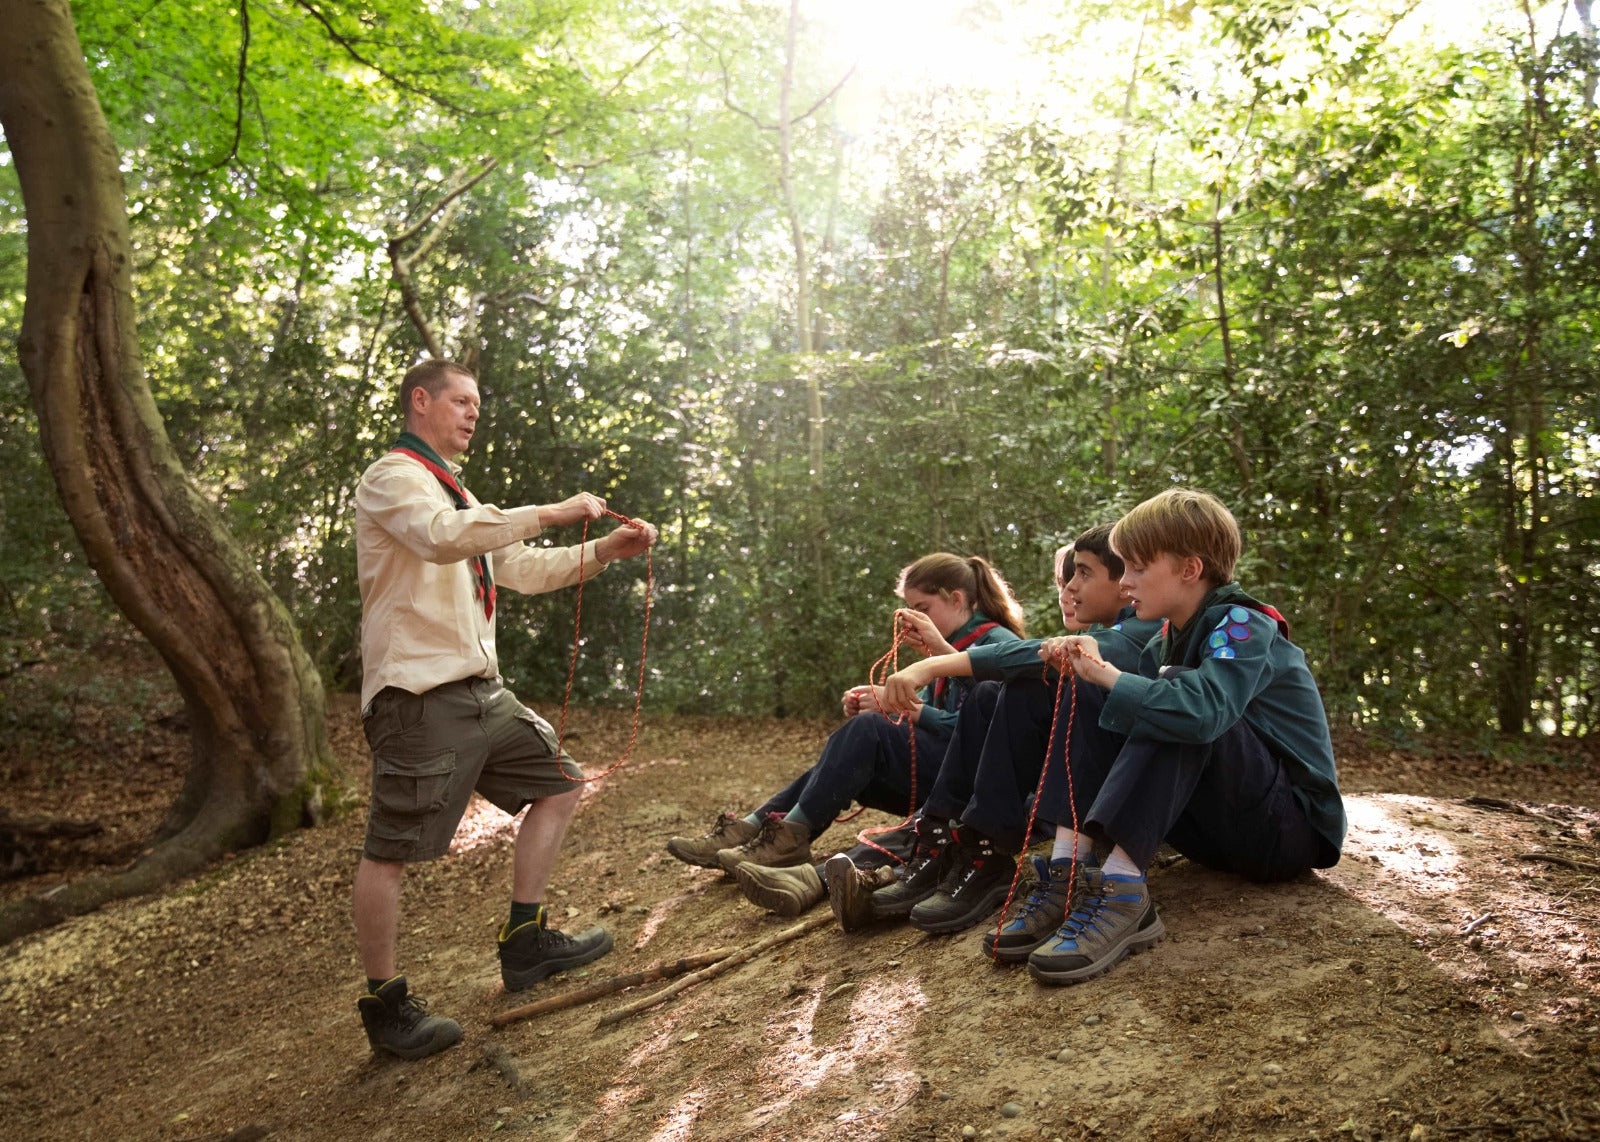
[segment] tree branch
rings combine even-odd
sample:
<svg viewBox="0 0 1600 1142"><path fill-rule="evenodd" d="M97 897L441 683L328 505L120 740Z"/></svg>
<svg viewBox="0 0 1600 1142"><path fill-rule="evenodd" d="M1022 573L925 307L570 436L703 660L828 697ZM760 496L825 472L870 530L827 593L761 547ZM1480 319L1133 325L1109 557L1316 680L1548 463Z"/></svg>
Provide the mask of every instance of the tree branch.
<svg viewBox="0 0 1600 1142"><path fill-rule="evenodd" d="M246 81L250 33L248 0L239 0L239 12L241 39L237 69L235 123L232 142L226 154L219 161L198 173L208 175L228 165L237 155L242 136L244 108L244 96Z"/></svg>

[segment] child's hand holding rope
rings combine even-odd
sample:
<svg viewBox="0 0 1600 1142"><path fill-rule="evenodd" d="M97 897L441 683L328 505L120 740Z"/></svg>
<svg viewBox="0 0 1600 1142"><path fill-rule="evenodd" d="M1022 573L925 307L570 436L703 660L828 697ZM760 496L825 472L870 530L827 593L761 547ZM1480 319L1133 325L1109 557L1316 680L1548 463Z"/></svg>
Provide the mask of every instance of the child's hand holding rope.
<svg viewBox="0 0 1600 1142"><path fill-rule="evenodd" d="M1073 672L1093 684L1110 689L1121 672L1100 656L1097 640L1087 635L1068 635L1042 640L1038 651L1040 659L1064 672Z"/></svg>
<svg viewBox="0 0 1600 1142"><path fill-rule="evenodd" d="M941 633L928 615L911 608L900 608L895 611L895 619L905 645L910 646L926 657L932 657L954 653L954 649Z"/></svg>
<svg viewBox="0 0 1600 1142"><path fill-rule="evenodd" d="M922 676L926 663L926 659L890 675L884 682L878 694L879 708L886 714L892 716L914 716L922 704L917 693L932 680Z"/></svg>

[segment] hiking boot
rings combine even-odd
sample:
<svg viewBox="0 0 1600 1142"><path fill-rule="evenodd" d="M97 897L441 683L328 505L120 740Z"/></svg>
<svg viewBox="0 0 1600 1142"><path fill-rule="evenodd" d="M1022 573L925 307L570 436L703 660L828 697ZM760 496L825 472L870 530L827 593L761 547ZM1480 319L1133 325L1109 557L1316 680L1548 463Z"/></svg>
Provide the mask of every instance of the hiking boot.
<svg viewBox="0 0 1600 1142"><path fill-rule="evenodd" d="M386 1052L405 1060L417 1060L450 1047L462 1038L461 1026L452 1019L427 1014L423 999L408 996L405 976L397 976L382 985L376 992L358 998L358 1010L373 1052Z"/></svg>
<svg viewBox="0 0 1600 1142"><path fill-rule="evenodd" d="M1039 881L1017 910L1003 921L997 932L987 933L983 938L983 954L1001 963L1019 963L1027 960L1030 953L1048 940L1059 928L1068 914L1081 900L1081 874L1075 874L1074 862L1071 857L1050 861L1042 857L1033 857ZM1081 859L1078 863L1080 872L1084 866Z"/></svg>
<svg viewBox="0 0 1600 1142"><path fill-rule="evenodd" d="M893 870L884 866L868 869L858 868L847 854L840 853L830 857L823 867L823 876L831 908L842 929L847 932L858 931L870 925L876 917L873 902L876 889L891 882Z"/></svg>
<svg viewBox="0 0 1600 1142"><path fill-rule="evenodd" d="M847 851L852 861L858 869L866 871L884 867L897 867L911 857L915 846L915 821L909 821L886 831L872 830L869 843L859 841Z"/></svg>
<svg viewBox="0 0 1600 1142"><path fill-rule="evenodd" d="M501 928L498 945L503 985L508 993L523 990L555 973L578 967L602 957L613 948L612 935L602 927L592 927L573 937L546 926L540 919L519 925L514 931L509 930L509 920Z"/></svg>
<svg viewBox="0 0 1600 1142"><path fill-rule="evenodd" d="M813 863L807 826L787 821L779 814L771 814L763 822L758 831L736 847L725 847L716 854L717 861L726 872L734 873L741 864L750 863L775 868Z"/></svg>
<svg viewBox="0 0 1600 1142"><path fill-rule="evenodd" d="M982 921L1004 902L1016 871L1016 861L1011 855L997 852L992 841L968 827L955 829L955 841L949 866L935 893L914 906L909 914L912 925L928 933L943 934L959 932Z"/></svg>
<svg viewBox="0 0 1600 1142"><path fill-rule="evenodd" d="M719 814L710 832L699 838L680 837L676 836L669 839L666 846L669 853L683 862L702 867L718 868L717 854L720 850L741 844L755 836L759 827L743 819L724 812Z"/></svg>
<svg viewBox="0 0 1600 1142"><path fill-rule="evenodd" d="M897 881L872 893L872 909L874 917L880 919L905 918L917 904L933 895L948 868L952 847L952 830L948 821L936 821L923 817L916 822L917 839L912 855L905 865L896 870Z"/></svg>
<svg viewBox="0 0 1600 1142"><path fill-rule="evenodd" d="M821 901L824 895L823 882L814 865L807 863L790 867L774 868L746 862L738 867L735 874L741 891L747 900L784 917L797 917Z"/></svg>
<svg viewBox="0 0 1600 1142"><path fill-rule="evenodd" d="M1164 926L1151 900L1145 879L1107 874L1092 865L1082 870L1082 898L1057 932L1027 957L1031 976L1047 984L1068 984L1080 982L1106 972L1128 954L1148 949L1165 936Z"/></svg>

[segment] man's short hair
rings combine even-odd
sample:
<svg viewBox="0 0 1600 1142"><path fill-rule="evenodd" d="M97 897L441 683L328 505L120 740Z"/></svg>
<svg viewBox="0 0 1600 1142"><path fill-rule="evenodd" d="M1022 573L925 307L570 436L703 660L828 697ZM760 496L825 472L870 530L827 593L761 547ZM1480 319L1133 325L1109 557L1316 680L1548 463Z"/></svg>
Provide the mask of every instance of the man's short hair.
<svg viewBox="0 0 1600 1142"><path fill-rule="evenodd" d="M1242 543L1237 521L1221 501L1208 493L1173 487L1139 504L1120 519L1114 527L1109 540L1123 558L1145 565L1161 555L1201 558L1204 580L1217 587L1233 579Z"/></svg>
<svg viewBox="0 0 1600 1142"><path fill-rule="evenodd" d="M409 417L412 394L419 388L425 389L430 398L437 398L448 383L451 376L460 375L476 380L475 373L467 367L453 360L442 358L430 358L419 363L407 371L402 380L399 391L399 402L403 416Z"/></svg>
<svg viewBox="0 0 1600 1142"><path fill-rule="evenodd" d="M1112 523L1102 523L1082 532L1071 545L1075 552L1087 552L1095 555L1104 566L1112 579L1120 579L1124 571L1124 562L1111 547Z"/></svg>

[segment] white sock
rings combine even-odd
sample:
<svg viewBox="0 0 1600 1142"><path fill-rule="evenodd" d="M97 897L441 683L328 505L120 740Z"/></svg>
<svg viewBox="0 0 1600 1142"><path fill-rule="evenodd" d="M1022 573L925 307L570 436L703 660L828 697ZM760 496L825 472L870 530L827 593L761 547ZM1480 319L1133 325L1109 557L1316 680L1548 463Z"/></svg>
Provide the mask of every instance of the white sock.
<svg viewBox="0 0 1600 1142"><path fill-rule="evenodd" d="M1076 859L1081 862L1091 858L1093 853L1092 843L1089 838L1066 826L1057 826L1051 857L1052 861Z"/></svg>
<svg viewBox="0 0 1600 1142"><path fill-rule="evenodd" d="M1131 859L1121 847L1117 846L1112 851L1102 866L1103 872L1109 875L1114 875L1137 879L1144 879L1144 872Z"/></svg>

